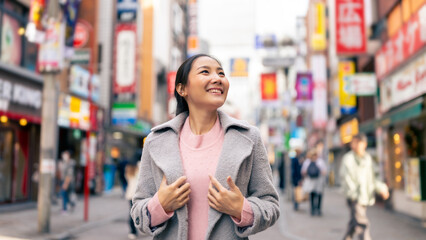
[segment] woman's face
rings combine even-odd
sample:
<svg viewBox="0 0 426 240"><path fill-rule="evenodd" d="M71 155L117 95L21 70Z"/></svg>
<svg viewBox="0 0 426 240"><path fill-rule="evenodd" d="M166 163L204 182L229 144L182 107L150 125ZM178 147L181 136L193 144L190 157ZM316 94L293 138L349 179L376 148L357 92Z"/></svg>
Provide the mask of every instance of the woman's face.
<svg viewBox="0 0 426 240"><path fill-rule="evenodd" d="M199 57L193 62L192 67L189 73L187 85L184 88L185 98L190 109L193 107L211 110L215 110L222 106L225 103L229 87L229 83L221 66L217 61L209 57Z"/></svg>

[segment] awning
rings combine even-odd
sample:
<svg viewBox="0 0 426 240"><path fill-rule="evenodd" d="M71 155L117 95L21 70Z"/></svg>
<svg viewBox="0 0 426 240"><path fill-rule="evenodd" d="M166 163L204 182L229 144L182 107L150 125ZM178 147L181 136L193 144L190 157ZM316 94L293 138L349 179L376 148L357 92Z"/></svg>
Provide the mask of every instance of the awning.
<svg viewBox="0 0 426 240"><path fill-rule="evenodd" d="M424 105L425 100L423 96L413 101L401 106L394 109L384 115L379 119L374 119L360 124L359 131L365 133L374 132L377 127L386 127L404 121L415 118L419 116L423 113Z"/></svg>

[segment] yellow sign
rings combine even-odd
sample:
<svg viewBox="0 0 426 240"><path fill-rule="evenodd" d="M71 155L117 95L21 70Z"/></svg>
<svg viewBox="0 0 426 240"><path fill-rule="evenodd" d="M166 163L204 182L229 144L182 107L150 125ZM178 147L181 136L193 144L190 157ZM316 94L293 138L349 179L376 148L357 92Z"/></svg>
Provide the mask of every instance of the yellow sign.
<svg viewBox="0 0 426 240"><path fill-rule="evenodd" d="M350 82L348 76L353 75L355 72L355 66L354 62L350 61L347 61L343 62L339 62L338 68L339 86L339 101L341 108L342 115L343 114L351 114L355 112L356 110L356 96L352 94L348 94L348 90Z"/></svg>
<svg viewBox="0 0 426 240"><path fill-rule="evenodd" d="M326 25L325 4L321 2L316 2L315 5L313 13L314 14L312 23L313 27L311 43L312 49L315 51L320 51L325 50L326 46Z"/></svg>
<svg viewBox="0 0 426 240"><path fill-rule="evenodd" d="M359 133L358 121L356 118L352 119L352 120L341 125L340 129L341 141L345 144L351 142L353 137L354 136Z"/></svg>
<svg viewBox="0 0 426 240"><path fill-rule="evenodd" d="M235 59L231 59L231 71L230 75L233 77L247 77L248 75L248 67L249 59L247 58L233 58Z"/></svg>
<svg viewBox="0 0 426 240"><path fill-rule="evenodd" d="M189 36L188 39L188 51L193 51L198 49L199 44L198 37L196 36Z"/></svg>

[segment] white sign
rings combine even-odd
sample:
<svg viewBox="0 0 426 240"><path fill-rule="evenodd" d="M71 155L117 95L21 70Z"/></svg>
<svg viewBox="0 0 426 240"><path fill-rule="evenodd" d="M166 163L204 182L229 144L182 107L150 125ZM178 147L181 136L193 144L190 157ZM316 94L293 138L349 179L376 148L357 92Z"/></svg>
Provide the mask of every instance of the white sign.
<svg viewBox="0 0 426 240"><path fill-rule="evenodd" d="M23 85L9 81L4 80L0 78L0 100L2 100L2 108L8 107L10 102L29 107L36 109L40 109L42 104L42 92L39 90L33 89ZM7 110L6 108L2 110Z"/></svg>
<svg viewBox="0 0 426 240"><path fill-rule="evenodd" d="M119 32L117 38L117 73L116 82L118 85L123 87L133 85L135 80L135 58L134 58L136 51L136 41L135 43L136 36L134 31L125 30Z"/></svg>
<svg viewBox="0 0 426 240"><path fill-rule="evenodd" d="M359 73L361 74L356 74L347 76L347 90L348 94L353 94L359 96L371 96L376 94L377 88L377 80L375 74L371 73Z"/></svg>
<svg viewBox="0 0 426 240"><path fill-rule="evenodd" d="M90 73L89 71L77 65L73 65L71 68L70 73L70 90L71 92L83 97L87 98L89 93Z"/></svg>
<svg viewBox="0 0 426 240"><path fill-rule="evenodd" d="M381 110L384 111L388 110L391 107L396 106L403 103L422 95L426 93L426 52L413 61L408 65L388 78L383 80L384 83L380 86L385 89L381 90ZM390 103L389 105L388 100Z"/></svg>
<svg viewBox="0 0 426 240"><path fill-rule="evenodd" d="M42 159L40 167L40 172L43 174L51 174L55 173L55 161L52 159Z"/></svg>
<svg viewBox="0 0 426 240"><path fill-rule="evenodd" d="M327 124L327 83L326 64L326 60L324 55L312 55L310 61L311 59L311 65L314 85L313 96L313 124L315 128L325 128Z"/></svg>

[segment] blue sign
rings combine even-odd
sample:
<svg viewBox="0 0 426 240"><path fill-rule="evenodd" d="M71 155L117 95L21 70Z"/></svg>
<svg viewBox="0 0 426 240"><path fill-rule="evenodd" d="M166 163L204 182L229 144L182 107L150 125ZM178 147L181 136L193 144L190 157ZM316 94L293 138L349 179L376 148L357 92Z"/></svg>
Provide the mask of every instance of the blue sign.
<svg viewBox="0 0 426 240"><path fill-rule="evenodd" d="M136 21L138 5L138 0L117 0L117 20L120 22L129 22Z"/></svg>

